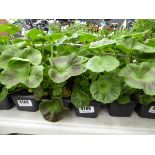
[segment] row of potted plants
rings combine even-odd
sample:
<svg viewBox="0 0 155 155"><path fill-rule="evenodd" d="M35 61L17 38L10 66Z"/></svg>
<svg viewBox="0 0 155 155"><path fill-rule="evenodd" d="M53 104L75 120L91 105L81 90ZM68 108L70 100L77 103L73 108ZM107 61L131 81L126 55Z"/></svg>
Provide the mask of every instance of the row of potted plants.
<svg viewBox="0 0 155 155"><path fill-rule="evenodd" d="M48 34L41 30L33 29L29 30L24 36L16 38L15 35L20 29L19 27L9 24L0 25L0 32L8 32L9 36L0 36L0 66L1 70L0 75L1 90L0 97L0 109L10 109L15 103L18 110L35 111L39 109L44 118L48 121L55 122L61 120L70 110L70 105L75 106L77 116L90 117L96 117L101 105L107 105L110 114L116 116L130 116L135 107L139 116L149 118L155 118L155 80L154 76L155 72L155 40L150 29L143 32L123 31L110 35L106 35L102 33L93 33L84 28L78 29L70 27L65 30L61 30ZM4 107L3 103L6 103L8 107Z"/></svg>

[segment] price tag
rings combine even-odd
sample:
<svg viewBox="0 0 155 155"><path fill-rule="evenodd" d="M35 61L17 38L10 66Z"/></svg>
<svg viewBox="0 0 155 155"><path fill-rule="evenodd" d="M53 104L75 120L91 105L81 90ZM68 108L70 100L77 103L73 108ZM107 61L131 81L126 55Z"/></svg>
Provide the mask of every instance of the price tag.
<svg viewBox="0 0 155 155"><path fill-rule="evenodd" d="M85 106L87 107L79 108L79 112L82 113L94 113L94 107L92 106Z"/></svg>
<svg viewBox="0 0 155 155"><path fill-rule="evenodd" d="M17 100L18 105L21 106L29 107L33 105L32 104L31 100Z"/></svg>
<svg viewBox="0 0 155 155"><path fill-rule="evenodd" d="M149 108L149 113L155 113L155 106L151 106L150 110Z"/></svg>

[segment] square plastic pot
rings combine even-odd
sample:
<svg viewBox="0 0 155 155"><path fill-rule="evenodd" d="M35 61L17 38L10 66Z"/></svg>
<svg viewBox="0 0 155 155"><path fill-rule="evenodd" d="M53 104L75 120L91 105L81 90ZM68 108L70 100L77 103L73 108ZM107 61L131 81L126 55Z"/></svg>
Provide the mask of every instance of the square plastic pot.
<svg viewBox="0 0 155 155"><path fill-rule="evenodd" d="M155 102L152 103L148 105L144 105L140 104L137 105L135 110L136 110L137 113L140 117L147 118L155 119Z"/></svg>
<svg viewBox="0 0 155 155"><path fill-rule="evenodd" d="M123 105L116 102L114 102L110 104L106 107L108 107L108 111L111 116L120 117L127 117L131 116L132 112L133 112L136 105L136 103L132 102L128 104Z"/></svg>
<svg viewBox="0 0 155 155"><path fill-rule="evenodd" d="M19 91L13 94L12 95L11 97L18 110L22 111L35 112L39 110L39 103L41 102L36 101L33 94L26 91L27 90L22 90L20 91Z"/></svg>
<svg viewBox="0 0 155 155"><path fill-rule="evenodd" d="M14 106L14 102L13 104L12 100L8 97L6 98L2 101L0 103L0 110L8 110L13 108Z"/></svg>
<svg viewBox="0 0 155 155"><path fill-rule="evenodd" d="M94 101L91 101L90 105L82 108L75 108L76 115L79 117L92 118L96 118L98 115L101 108L101 107L100 103L97 102L93 100Z"/></svg>

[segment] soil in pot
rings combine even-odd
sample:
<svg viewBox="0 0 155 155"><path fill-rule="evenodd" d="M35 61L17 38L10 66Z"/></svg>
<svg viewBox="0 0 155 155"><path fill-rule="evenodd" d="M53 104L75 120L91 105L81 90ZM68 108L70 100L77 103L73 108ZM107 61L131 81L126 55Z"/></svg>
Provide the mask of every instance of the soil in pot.
<svg viewBox="0 0 155 155"><path fill-rule="evenodd" d="M132 113L136 105L136 103L132 102L128 104L123 105L118 103L118 101L117 103L116 101L108 105L108 111L111 116L122 117L127 117L131 116Z"/></svg>
<svg viewBox="0 0 155 155"><path fill-rule="evenodd" d="M18 110L23 111L35 112L39 110L39 102L35 100L33 93L30 93L25 90L22 90L17 92L13 94L12 95L12 99L15 104L16 105Z"/></svg>
<svg viewBox="0 0 155 155"><path fill-rule="evenodd" d="M8 110L13 108L14 106L14 104L10 97L5 98L3 101L0 102L0 110Z"/></svg>
<svg viewBox="0 0 155 155"><path fill-rule="evenodd" d="M98 115L101 108L101 107L100 103L97 102L93 100L94 101L91 101L90 105L82 108L75 108L76 115L79 117L94 118L96 118Z"/></svg>
<svg viewBox="0 0 155 155"><path fill-rule="evenodd" d="M147 118L155 119L155 102L152 103L148 105L144 105L140 104L137 105L135 110L140 117Z"/></svg>

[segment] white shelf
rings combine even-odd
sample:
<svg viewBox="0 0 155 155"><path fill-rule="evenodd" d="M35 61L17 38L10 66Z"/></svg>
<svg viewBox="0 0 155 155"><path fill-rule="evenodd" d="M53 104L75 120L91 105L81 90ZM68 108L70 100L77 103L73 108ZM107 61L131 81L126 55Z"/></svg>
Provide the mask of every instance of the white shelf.
<svg viewBox="0 0 155 155"><path fill-rule="evenodd" d="M44 120L39 111L37 112L25 112L16 110L16 108L6 111L0 111L0 134L18 133L27 134L155 134L155 120L151 119L139 118L135 112L131 117L124 118L116 117L112 117L103 109L100 113L98 117L99 118L94 119L90 118L86 118L76 117L74 113L75 112L72 112L62 120L56 123L51 123Z"/></svg>

